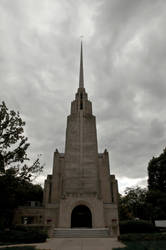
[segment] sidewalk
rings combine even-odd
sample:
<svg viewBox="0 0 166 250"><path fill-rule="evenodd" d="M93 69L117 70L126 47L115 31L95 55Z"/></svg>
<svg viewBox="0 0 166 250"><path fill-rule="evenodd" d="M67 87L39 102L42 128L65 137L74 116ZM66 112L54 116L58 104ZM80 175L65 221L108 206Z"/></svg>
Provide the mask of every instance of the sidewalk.
<svg viewBox="0 0 166 250"><path fill-rule="evenodd" d="M11 246L34 246L38 249L43 250L111 250L114 248L122 248L126 246L117 240L116 238L50 238L44 243L25 244L13 245ZM0 246L0 248L6 247L4 246Z"/></svg>

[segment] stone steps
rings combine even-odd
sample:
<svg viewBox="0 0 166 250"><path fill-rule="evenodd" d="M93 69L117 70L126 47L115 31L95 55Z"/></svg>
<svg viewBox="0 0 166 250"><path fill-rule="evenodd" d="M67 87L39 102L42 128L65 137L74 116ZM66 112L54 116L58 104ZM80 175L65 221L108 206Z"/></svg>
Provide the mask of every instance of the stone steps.
<svg viewBox="0 0 166 250"><path fill-rule="evenodd" d="M105 228L99 228L101 229L95 228L95 229L77 228L71 228L67 229L61 228L55 228L53 232L53 237L58 238L91 238L96 238L100 237L104 238L106 237L110 237L109 232L109 230Z"/></svg>

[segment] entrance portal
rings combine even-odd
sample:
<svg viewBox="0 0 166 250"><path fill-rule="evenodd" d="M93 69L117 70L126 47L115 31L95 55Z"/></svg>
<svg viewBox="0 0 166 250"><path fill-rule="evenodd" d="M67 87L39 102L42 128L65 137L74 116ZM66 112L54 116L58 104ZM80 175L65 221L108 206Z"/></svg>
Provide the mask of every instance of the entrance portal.
<svg viewBox="0 0 166 250"><path fill-rule="evenodd" d="M80 206L75 207L72 212L71 219L71 228L92 228L92 217L91 212L89 208L83 205L78 205Z"/></svg>

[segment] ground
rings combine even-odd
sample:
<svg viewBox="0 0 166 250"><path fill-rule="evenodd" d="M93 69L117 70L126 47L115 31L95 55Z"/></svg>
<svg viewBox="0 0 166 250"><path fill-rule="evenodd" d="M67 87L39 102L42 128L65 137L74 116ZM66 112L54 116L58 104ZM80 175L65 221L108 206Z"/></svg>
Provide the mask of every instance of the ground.
<svg viewBox="0 0 166 250"><path fill-rule="evenodd" d="M114 248L119 248L124 247L124 244L120 243L116 238L50 238L52 239L48 239L46 243L31 244L27 244L30 246L31 245L36 246L37 249L52 250L111 250ZM1 246L0 248L4 248L4 246Z"/></svg>

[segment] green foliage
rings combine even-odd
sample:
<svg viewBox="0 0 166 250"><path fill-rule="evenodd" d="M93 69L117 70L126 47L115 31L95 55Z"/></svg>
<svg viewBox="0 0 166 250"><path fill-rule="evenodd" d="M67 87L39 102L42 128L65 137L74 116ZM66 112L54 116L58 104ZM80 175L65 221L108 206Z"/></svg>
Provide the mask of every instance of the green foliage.
<svg viewBox="0 0 166 250"><path fill-rule="evenodd" d="M38 201L42 202L43 192L43 190L41 186L37 184L33 184L25 180L23 180L18 177L16 177L12 175L6 174L7 175L0 176L0 189L1 205L0 209L5 208L15 208L20 205L25 205L25 202L30 201Z"/></svg>
<svg viewBox="0 0 166 250"><path fill-rule="evenodd" d="M39 185L35 185L25 180L18 177L13 176L8 173L8 174L1 176L0 177L0 195L1 199L0 214L0 229L2 228L9 227L12 223L13 216L14 212L14 209L21 205L25 205L27 201L38 201L42 202L43 192L43 188Z"/></svg>
<svg viewBox="0 0 166 250"><path fill-rule="evenodd" d="M147 201L150 205L151 212L151 216L153 221L157 219L159 220L164 219L166 219L166 171L166 147L161 154L157 157L153 157L150 161L148 167L148 185L149 193L148 191Z"/></svg>
<svg viewBox="0 0 166 250"><path fill-rule="evenodd" d="M28 159L27 156L26 151L29 146L29 143L27 143L27 137L24 136L23 133L24 132L23 127L25 126L25 122L21 120L19 113L12 110L9 112L4 101L0 106L0 170L2 173L6 171L4 170L13 163L17 162L21 162L21 163ZM11 151L10 149L11 145L13 147Z"/></svg>
<svg viewBox="0 0 166 250"><path fill-rule="evenodd" d="M131 188L127 188L125 191L125 195L120 196L119 203L119 214L120 220L130 220L136 218L147 220L151 220L154 225L154 220L159 220L166 219L166 149L164 149L162 154L157 157L153 157L150 161L148 167L148 190L139 187Z"/></svg>
<svg viewBox="0 0 166 250"><path fill-rule="evenodd" d="M157 241L161 240L166 241L166 234L164 233L130 233L128 234L123 234L119 236L119 240L122 241L142 241L140 240L145 241Z"/></svg>
<svg viewBox="0 0 166 250"><path fill-rule="evenodd" d="M129 208L128 204L125 203L125 201L124 197L120 195L119 202L119 208L118 206L119 212L119 219L120 221L124 220L128 220L133 219L133 215L130 210L130 206Z"/></svg>
<svg viewBox="0 0 166 250"><path fill-rule="evenodd" d="M165 148L160 156L156 157L153 157L150 161L148 167L148 186L149 190L158 190L162 192L166 192L166 148Z"/></svg>
<svg viewBox="0 0 166 250"><path fill-rule="evenodd" d="M3 244L10 244L27 243L34 243L45 242L48 236L46 232L37 230L29 229L30 230L21 231L17 230L13 230L0 232L0 243Z"/></svg>
<svg viewBox="0 0 166 250"><path fill-rule="evenodd" d="M120 232L121 234L132 233L149 233L156 232L156 228L150 223L146 221L140 220L130 220L128 221L121 221L119 227L120 225Z"/></svg>
<svg viewBox="0 0 166 250"><path fill-rule="evenodd" d="M28 138L24 134L24 129L25 123L20 116L19 112L9 111L4 101L0 106L0 195L1 199L0 210L0 228L10 227L12 220L15 208L20 205L24 205L25 201L32 200L42 201L42 188L38 185L34 185L30 183L38 174L42 172L43 168L40 163L38 157L31 165L26 165L29 160L27 154L27 150L29 147Z"/></svg>
<svg viewBox="0 0 166 250"><path fill-rule="evenodd" d="M0 249L2 250L36 250L36 247L30 246L22 246L20 247L6 247Z"/></svg>
<svg viewBox="0 0 166 250"><path fill-rule="evenodd" d="M139 240L141 241L137 241L131 242L129 241L125 242L127 241L122 242L127 246L124 248L114 248L114 250L165 250L166 248L165 249L166 244L166 240L154 241L156 240L152 241L147 241Z"/></svg>
<svg viewBox="0 0 166 250"><path fill-rule="evenodd" d="M119 214L120 220L128 220L136 218L144 219L148 219L148 209L146 201L147 197L147 190L139 187L134 187L136 188L126 188L124 196L120 196L119 203Z"/></svg>
<svg viewBox="0 0 166 250"><path fill-rule="evenodd" d="M50 226L48 225L36 225L30 224L32 225L13 225L11 229L15 231L23 231L25 232L34 230L35 231L44 232L48 234L48 232L50 228Z"/></svg>
<svg viewBox="0 0 166 250"><path fill-rule="evenodd" d="M148 192L147 199L147 204L149 205L149 209L151 218L152 221L157 220L162 220L166 219L166 193L158 190L151 190Z"/></svg>
<svg viewBox="0 0 166 250"><path fill-rule="evenodd" d="M29 146L28 139L24 134L24 129L25 123L20 116L19 112L12 111L14 110L9 111L4 101L0 106L0 175L8 174L8 171L14 175L27 180L31 180L34 175L39 174L43 170L43 166L40 165L39 158L36 159L32 165L28 166L25 162L30 160L27 155L27 150Z"/></svg>
<svg viewBox="0 0 166 250"><path fill-rule="evenodd" d="M118 250L122 249L127 250L165 250L166 242L166 234L164 233L138 233L134 233L130 234L123 234L119 236L119 240L123 242L126 246L125 248L117 248L113 250Z"/></svg>

